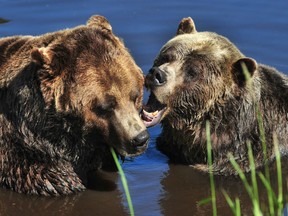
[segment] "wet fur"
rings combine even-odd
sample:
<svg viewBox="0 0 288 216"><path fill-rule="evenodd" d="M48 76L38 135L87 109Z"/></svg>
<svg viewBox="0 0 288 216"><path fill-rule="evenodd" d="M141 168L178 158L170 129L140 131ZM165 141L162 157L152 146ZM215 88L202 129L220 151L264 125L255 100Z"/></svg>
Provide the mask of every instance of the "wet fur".
<svg viewBox="0 0 288 216"><path fill-rule="evenodd" d="M96 107L111 105L105 94L113 92L109 91L114 85L127 91L125 98L115 94L115 100L119 103L128 103L136 116L141 104L142 96L143 76L140 69L136 65L121 41L111 32L112 28L106 19L100 16L94 16L88 21L87 25L34 37L30 36L14 36L0 39L0 165L0 186L10 188L20 193L48 195L58 195L74 193L85 189L87 172L105 167L114 169L114 163L109 150L109 145L121 145L121 141L115 138L124 139L127 134L120 134L114 131L109 122L113 115L101 117L95 111ZM132 102L128 95L132 92L136 92ZM107 139L114 136L115 142ZM104 98L94 100L96 96ZM114 61L116 56L120 61Z"/></svg>
<svg viewBox="0 0 288 216"><path fill-rule="evenodd" d="M157 148L169 157L172 162L188 164L200 170L207 172L206 121L210 121L213 158L213 169L216 174L230 175L236 173L229 161L227 154L231 153L244 171L250 171L247 152L247 140L251 141L256 167L261 167L264 163L262 145L260 140L259 129L255 111L257 102L264 122L268 159L271 160L275 157L273 143L273 133L276 133L279 141L281 154L285 156L288 152L288 127L287 120L288 104L287 100L288 92L288 81L287 77L275 69L265 65L256 65L253 60L245 58L243 54L228 40L213 33L196 33L196 29L191 18L181 20L176 37L164 45L154 63L154 67L160 67L171 62L181 62L181 68L176 73L175 79L176 85L169 97L166 93L172 90L165 90L165 86L151 90L160 102L167 100L167 111L162 121L163 130L157 141ZM247 64L252 77L253 89L249 88L239 65L241 60ZM190 37L189 34L198 34L198 38ZM183 75L184 78L176 80Z"/></svg>

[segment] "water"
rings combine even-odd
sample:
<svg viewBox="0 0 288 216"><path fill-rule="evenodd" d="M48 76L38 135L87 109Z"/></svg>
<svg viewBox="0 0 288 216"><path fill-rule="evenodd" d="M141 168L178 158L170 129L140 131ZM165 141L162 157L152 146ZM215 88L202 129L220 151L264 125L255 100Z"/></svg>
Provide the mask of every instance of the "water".
<svg viewBox="0 0 288 216"><path fill-rule="evenodd" d="M104 15L110 22L115 33L122 38L138 64L145 73L149 70L156 55L164 43L175 34L179 21L184 17L190 16L194 19L198 31L214 31L227 37L238 46L245 55L253 58L260 62L275 67L279 70L288 73L288 12L288 2L284 0L271 1L267 0L258 0L254 1L244 0L193 1L189 0L160 0L156 1L148 0L143 1L127 0L85 0L79 1L69 0L0 0L0 36L21 35L36 35L84 24L91 15L96 14ZM128 181L136 216L153 215L212 215L211 205L200 206L196 203L210 195L209 177L205 174L200 173L187 166L169 164L167 158L155 149L155 139L161 131L160 127L149 129L152 138L147 152L141 156L125 162L123 166ZM86 191L77 195L56 198L28 196L5 190L0 190L0 215L117 215L129 215L122 185L117 173L100 172L95 177L95 189ZM229 208L221 193L221 188L225 189L232 197L239 196L242 204L242 213L251 214L251 206L249 198L239 179L232 177L216 177L216 183L218 215L232 215ZM284 166L284 187L287 188L288 176L288 169ZM260 192L262 200L265 201L265 192L262 187ZM149 93L145 91L145 101ZM276 177L271 180L276 185ZM283 164L287 164L287 160L283 160Z"/></svg>

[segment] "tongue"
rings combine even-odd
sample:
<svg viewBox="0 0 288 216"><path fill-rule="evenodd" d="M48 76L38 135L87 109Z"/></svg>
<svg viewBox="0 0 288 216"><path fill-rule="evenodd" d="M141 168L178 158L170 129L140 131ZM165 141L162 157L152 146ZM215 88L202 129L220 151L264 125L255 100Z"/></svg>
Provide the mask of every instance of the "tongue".
<svg viewBox="0 0 288 216"><path fill-rule="evenodd" d="M159 123L165 110L165 108L161 110L158 110L154 112L151 113L146 111L143 108L141 115L142 119L144 123L144 124L147 128L150 127L154 126Z"/></svg>

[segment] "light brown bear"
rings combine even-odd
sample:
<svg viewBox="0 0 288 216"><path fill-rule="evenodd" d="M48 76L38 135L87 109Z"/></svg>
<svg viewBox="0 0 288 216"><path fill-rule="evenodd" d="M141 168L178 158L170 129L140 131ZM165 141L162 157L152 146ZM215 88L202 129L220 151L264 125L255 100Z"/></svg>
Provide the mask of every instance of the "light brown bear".
<svg viewBox="0 0 288 216"><path fill-rule="evenodd" d="M114 165L110 150L111 146L122 156L135 156L141 154L146 149L149 135L145 126L139 116L139 109L141 109L144 80L143 73L135 63L122 41L113 34L111 26L103 16L92 16L85 25L35 37L31 36L15 36L0 39L0 186L22 193L32 194L53 195L70 194L85 189L86 175L89 171Z"/></svg>
<svg viewBox="0 0 288 216"><path fill-rule="evenodd" d="M259 104L260 113L263 119L267 146L267 156L269 161L275 157L273 141L273 132L277 135L281 154L285 155L288 151L288 124L287 120L288 102L288 81L287 77L270 67L261 64L257 64L255 60L245 57L227 38L211 32L197 32L193 20L189 18L184 18L178 28L177 35L165 44L156 59L152 68L146 78L145 83L151 94L142 116L147 127L152 126L161 121L163 130L157 141L157 148L169 157L172 162L187 164L191 165L201 170L207 171L206 121L210 121L213 158L213 169L215 173L227 175L235 173L227 155L231 153L244 171L250 171L246 142L250 140L257 168L265 163L259 132L259 128L256 113L257 104ZM247 66L251 79L251 85L247 82L242 67L243 63Z"/></svg>

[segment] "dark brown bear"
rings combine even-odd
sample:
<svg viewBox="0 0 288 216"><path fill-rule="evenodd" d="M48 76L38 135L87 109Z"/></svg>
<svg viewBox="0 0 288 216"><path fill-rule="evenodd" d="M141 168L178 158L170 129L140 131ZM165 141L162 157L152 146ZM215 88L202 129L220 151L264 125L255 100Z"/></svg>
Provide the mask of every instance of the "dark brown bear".
<svg viewBox="0 0 288 216"><path fill-rule="evenodd" d="M114 164L109 150L112 146L121 156L135 156L141 154L146 148L149 136L145 126L138 115L141 107L144 79L142 72L136 64L120 39L113 34L111 26L103 16L93 16L88 20L87 25L34 37L30 36L17 36L0 39L0 173L0 185L18 192L30 194L55 195L68 194L84 190L87 172L98 169L104 166L108 167Z"/></svg>
<svg viewBox="0 0 288 216"><path fill-rule="evenodd" d="M288 124L287 120L288 102L288 79L273 68L261 64L257 64L255 60L246 57L225 37L209 32L197 32L192 18L185 18L180 23L176 36L165 44L156 59L152 68L146 78L145 83L151 94L142 116L147 127L152 126L161 121L163 130L157 141L158 148L174 162L192 165L201 170L207 171L206 129L205 131L206 120L210 122L213 157L213 168L215 173L227 175L235 173L227 155L231 153L244 171L250 171L247 153L247 141L251 142L252 148L256 163L256 167L261 167L264 163L263 151L259 133L259 128L256 113L257 103L263 119L267 145L267 152L269 161L274 158L273 132L277 135L281 154L285 155L288 151ZM245 63L251 76L251 85L247 81L241 68Z"/></svg>

